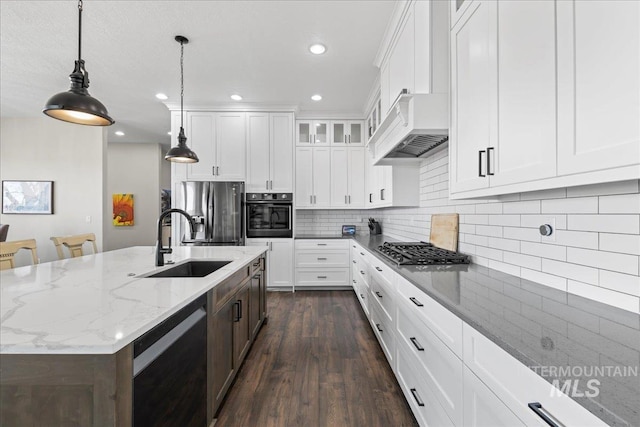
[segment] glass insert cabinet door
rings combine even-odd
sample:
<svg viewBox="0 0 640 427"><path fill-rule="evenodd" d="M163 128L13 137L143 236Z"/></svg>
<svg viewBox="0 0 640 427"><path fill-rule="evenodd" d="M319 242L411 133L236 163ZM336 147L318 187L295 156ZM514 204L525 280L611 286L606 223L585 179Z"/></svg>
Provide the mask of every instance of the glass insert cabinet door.
<svg viewBox="0 0 640 427"><path fill-rule="evenodd" d="M362 123L358 121L359 122L351 122L349 125L349 144L362 144L363 140Z"/></svg>
<svg viewBox="0 0 640 427"><path fill-rule="evenodd" d="M296 145L303 145L312 144L321 145L329 145L329 121L317 120L300 120L296 122L297 131L296 134Z"/></svg>

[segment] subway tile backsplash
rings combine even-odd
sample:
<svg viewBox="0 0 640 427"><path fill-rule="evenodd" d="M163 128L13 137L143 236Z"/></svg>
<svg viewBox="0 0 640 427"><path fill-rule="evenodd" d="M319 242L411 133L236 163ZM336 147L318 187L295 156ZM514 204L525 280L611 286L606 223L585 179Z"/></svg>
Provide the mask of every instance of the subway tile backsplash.
<svg viewBox="0 0 640 427"><path fill-rule="evenodd" d="M296 234L339 235L343 224L355 224L359 233L368 233L367 218L373 217L382 222L383 234L405 241L428 240L431 214L456 212L460 214L460 239L459 250L470 255L475 263L499 270L549 286L620 307L640 314L640 181L637 180L505 195L488 200L449 200L448 195L448 156L446 149L422 161L420 173L420 208L393 208L370 210L296 210ZM555 231L551 238L541 236L538 231L539 226L550 221L555 222Z"/></svg>

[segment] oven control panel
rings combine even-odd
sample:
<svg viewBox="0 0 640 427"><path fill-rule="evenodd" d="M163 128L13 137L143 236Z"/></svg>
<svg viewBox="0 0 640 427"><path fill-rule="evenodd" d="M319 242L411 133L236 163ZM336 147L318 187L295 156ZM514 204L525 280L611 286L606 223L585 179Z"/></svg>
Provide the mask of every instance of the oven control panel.
<svg viewBox="0 0 640 427"><path fill-rule="evenodd" d="M246 193L246 201L292 201L293 197L293 193Z"/></svg>

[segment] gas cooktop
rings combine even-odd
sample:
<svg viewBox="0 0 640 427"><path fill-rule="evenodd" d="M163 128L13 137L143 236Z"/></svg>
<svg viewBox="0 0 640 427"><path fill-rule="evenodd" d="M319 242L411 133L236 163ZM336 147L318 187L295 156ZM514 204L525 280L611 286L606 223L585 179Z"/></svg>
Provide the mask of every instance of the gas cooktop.
<svg viewBox="0 0 640 427"><path fill-rule="evenodd" d="M394 243L390 242L385 242L375 250L399 265L437 265L460 264L470 264L468 256L452 251L436 247L429 243L423 242Z"/></svg>

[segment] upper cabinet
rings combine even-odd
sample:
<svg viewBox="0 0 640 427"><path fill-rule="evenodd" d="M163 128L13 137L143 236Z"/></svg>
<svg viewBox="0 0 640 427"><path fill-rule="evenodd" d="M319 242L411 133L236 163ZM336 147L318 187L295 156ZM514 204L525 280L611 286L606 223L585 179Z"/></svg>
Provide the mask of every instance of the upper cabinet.
<svg viewBox="0 0 640 427"><path fill-rule="evenodd" d="M452 16L451 47L450 189L452 198L476 197L640 178L640 46L640 2L574 1L534 1L500 2L489 0L465 0Z"/></svg>
<svg viewBox="0 0 640 427"><path fill-rule="evenodd" d="M300 146L319 145L329 145L331 140L330 129L330 120L296 120L296 145Z"/></svg>
<svg viewBox="0 0 640 427"><path fill-rule="evenodd" d="M557 1L558 34L557 39L558 63L558 137L561 142L558 148L558 171L560 175L619 169L631 169L631 173L621 174L620 178L639 178L638 167L640 160L640 1L584 1Z"/></svg>
<svg viewBox="0 0 640 427"><path fill-rule="evenodd" d="M294 154L293 133L293 113L287 113L247 112L247 175L246 192L255 192L271 191L278 192L293 192L293 158Z"/></svg>
<svg viewBox="0 0 640 427"><path fill-rule="evenodd" d="M364 132L363 128L364 126L363 122L359 120L339 121L333 120L335 121L331 121L331 145L351 146L362 145L364 144Z"/></svg>
<svg viewBox="0 0 640 427"><path fill-rule="evenodd" d="M196 163L188 164L186 170L186 179L193 180L244 181L246 177L245 160L245 125L246 113L240 112L223 113L211 112L186 112L185 132L188 139L187 143L198 156L200 161ZM178 134L174 129L173 134Z"/></svg>

